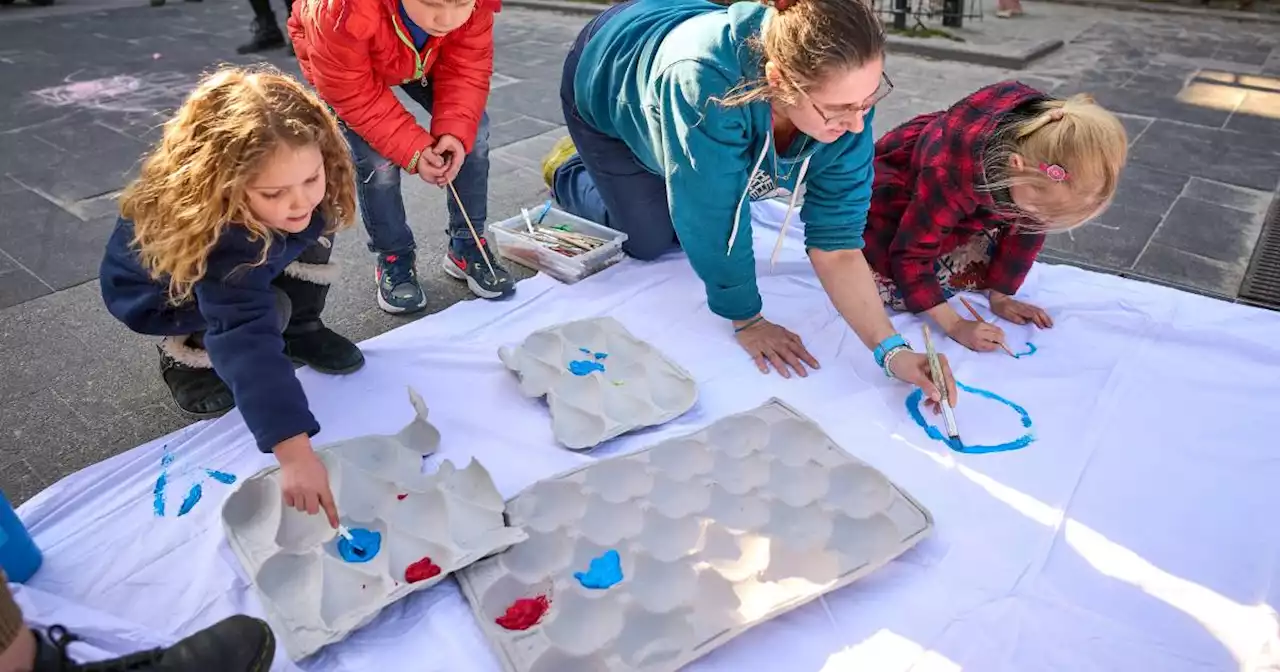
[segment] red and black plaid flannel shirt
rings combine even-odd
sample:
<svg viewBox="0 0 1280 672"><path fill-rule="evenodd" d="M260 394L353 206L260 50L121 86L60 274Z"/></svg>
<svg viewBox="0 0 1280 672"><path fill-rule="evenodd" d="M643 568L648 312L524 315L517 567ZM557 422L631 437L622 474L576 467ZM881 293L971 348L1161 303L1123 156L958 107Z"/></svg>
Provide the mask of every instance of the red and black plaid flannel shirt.
<svg viewBox="0 0 1280 672"><path fill-rule="evenodd" d="M935 261L984 230L1002 229L986 278L986 287L1008 295L1016 294L1044 243L1044 234L1015 233L1020 217L997 207L990 190L983 189L983 155L1002 118L1023 104L1047 97L1043 93L1018 82L1008 81L985 87L946 110L920 116L888 132L876 144L873 191L864 238L864 254L874 270L897 283L909 311L920 313L944 302L946 297L935 273Z"/></svg>

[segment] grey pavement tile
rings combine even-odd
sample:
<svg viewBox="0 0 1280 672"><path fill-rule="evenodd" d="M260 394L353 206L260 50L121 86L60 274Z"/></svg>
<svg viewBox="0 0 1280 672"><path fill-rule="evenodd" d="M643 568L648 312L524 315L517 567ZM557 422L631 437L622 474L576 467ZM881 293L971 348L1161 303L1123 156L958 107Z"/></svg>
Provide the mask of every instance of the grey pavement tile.
<svg viewBox="0 0 1280 672"><path fill-rule="evenodd" d="M96 278L105 245L115 221L113 215L88 221L81 220L43 197L31 191L0 194L0 248L45 283L56 289L63 289Z"/></svg>
<svg viewBox="0 0 1280 672"><path fill-rule="evenodd" d="M1219 127L1228 119L1233 103L1225 109L1216 109L1182 102L1176 99L1173 94L1161 95L1138 89L1107 87L1096 87L1088 90L1098 102L1112 111L1159 118L1212 127ZM1239 92L1238 96L1243 97L1243 92Z"/></svg>
<svg viewBox="0 0 1280 672"><path fill-rule="evenodd" d="M1265 214L1272 200L1273 193L1236 186L1199 178L1191 178L1183 194L1185 198L1194 199L1258 215Z"/></svg>
<svg viewBox="0 0 1280 672"><path fill-rule="evenodd" d="M1163 213L1131 209L1121 205L1114 205L1096 221L1071 231L1053 234L1046 238L1046 248L1056 252L1081 258L1106 267L1121 269L1130 268L1136 261L1158 226Z"/></svg>
<svg viewBox="0 0 1280 672"><path fill-rule="evenodd" d="M117 189L134 173L139 159L146 146L139 140L97 123L68 122L43 126L33 135L64 151L48 154L39 161L30 163L9 172L17 179L65 201L73 201Z"/></svg>
<svg viewBox="0 0 1280 672"><path fill-rule="evenodd" d="M53 290L25 269L21 268L12 258L0 251L0 310L13 306L49 293Z"/></svg>
<svg viewBox="0 0 1280 672"><path fill-rule="evenodd" d="M560 125L531 117L522 115L503 123L491 125L491 146L496 148L539 135L555 129Z"/></svg>
<svg viewBox="0 0 1280 672"><path fill-rule="evenodd" d="M1154 122L1154 118L1117 113L1117 117L1119 118L1125 129L1130 146L1134 143L1149 126Z"/></svg>
<svg viewBox="0 0 1280 672"><path fill-rule="evenodd" d="M1276 92L1255 90L1246 92L1243 100L1226 125L1228 129L1280 139L1280 87ZM1280 78L1275 82L1280 86Z"/></svg>
<svg viewBox="0 0 1280 672"><path fill-rule="evenodd" d="M37 494L52 482L51 477L38 474L26 460L16 459L6 462L7 455L0 452L0 492L15 506L19 505Z"/></svg>
<svg viewBox="0 0 1280 672"><path fill-rule="evenodd" d="M38 474L51 481L90 463L85 461L85 452L93 442L92 431L56 393L47 387L0 405L0 416L6 419L0 430L0 445L3 445L6 458L25 461Z"/></svg>
<svg viewBox="0 0 1280 672"><path fill-rule="evenodd" d="M1242 271L1218 262L1168 246L1152 243L1143 254L1134 269L1140 273L1194 287L1210 292L1232 297L1237 295L1242 277Z"/></svg>
<svg viewBox="0 0 1280 672"><path fill-rule="evenodd" d="M1280 153L1268 147L1275 141L1259 136L1173 123L1162 119L1153 123L1134 145L1130 154L1130 161L1173 172L1185 172L1195 176L1263 190L1275 189L1280 180Z"/></svg>
<svg viewBox="0 0 1280 672"><path fill-rule="evenodd" d="M489 99L490 113L496 116L494 110L520 114L558 125L564 123L558 86L548 86L546 82L534 81L521 81L501 88L492 92Z"/></svg>
<svg viewBox="0 0 1280 672"><path fill-rule="evenodd" d="M1152 243L1191 253L1230 265L1246 267L1261 230L1262 219L1261 214L1249 213L1194 199L1182 198L1177 201L1152 238Z"/></svg>

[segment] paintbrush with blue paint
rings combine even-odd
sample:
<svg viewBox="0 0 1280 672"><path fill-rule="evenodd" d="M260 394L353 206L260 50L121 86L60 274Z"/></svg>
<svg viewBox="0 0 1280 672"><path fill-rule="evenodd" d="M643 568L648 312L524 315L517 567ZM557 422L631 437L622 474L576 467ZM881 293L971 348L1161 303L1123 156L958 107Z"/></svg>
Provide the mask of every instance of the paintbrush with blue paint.
<svg viewBox="0 0 1280 672"><path fill-rule="evenodd" d="M339 524L338 529L338 534L345 540L346 540L355 554L361 556L365 555L365 550L354 538L349 529L345 525Z"/></svg>
<svg viewBox="0 0 1280 672"><path fill-rule="evenodd" d="M948 437L960 442L960 437L951 406L948 397L947 386L939 357L934 347L929 327L926 323L923 327L923 332L927 357L930 367L932 379L939 391L940 399L940 406Z"/></svg>

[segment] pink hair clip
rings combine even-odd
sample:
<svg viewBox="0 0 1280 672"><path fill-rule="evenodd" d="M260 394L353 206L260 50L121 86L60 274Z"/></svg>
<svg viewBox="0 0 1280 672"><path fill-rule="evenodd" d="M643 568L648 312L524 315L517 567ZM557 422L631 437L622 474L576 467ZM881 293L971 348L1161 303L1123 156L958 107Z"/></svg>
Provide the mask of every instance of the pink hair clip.
<svg viewBox="0 0 1280 672"><path fill-rule="evenodd" d="M1050 179L1056 182L1063 182L1067 180L1069 176L1068 172L1061 166L1057 164L1051 164L1041 163L1039 167L1041 171L1045 173Z"/></svg>

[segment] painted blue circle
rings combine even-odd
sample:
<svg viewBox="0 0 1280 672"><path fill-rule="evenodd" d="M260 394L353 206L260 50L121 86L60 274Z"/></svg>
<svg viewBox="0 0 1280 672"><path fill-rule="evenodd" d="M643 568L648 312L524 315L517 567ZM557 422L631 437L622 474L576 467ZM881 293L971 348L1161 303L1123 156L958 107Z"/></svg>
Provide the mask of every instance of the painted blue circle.
<svg viewBox="0 0 1280 672"><path fill-rule="evenodd" d="M376 556L380 550L381 540L381 533L363 528L353 528L349 530L355 545L340 536L337 543L337 551L344 561L352 563L362 563L367 562Z"/></svg>
<svg viewBox="0 0 1280 672"><path fill-rule="evenodd" d="M1029 431L1012 441L1000 444L987 446L981 445L965 445L959 440L947 436L935 426L927 422L920 407L923 399L923 390L917 388L909 394L906 400L907 411L917 425L921 427L930 438L942 442L956 452L971 454L979 454L1011 451L1025 447L1034 441L1034 434ZM1032 428L1032 420L1025 408L992 392L968 386L956 380L956 386L963 391L1002 403L1018 413L1023 427L1028 429Z"/></svg>

